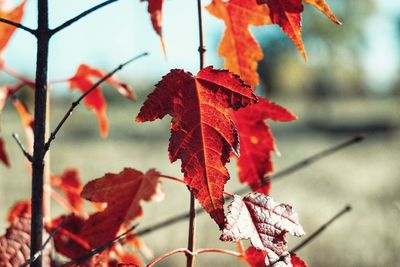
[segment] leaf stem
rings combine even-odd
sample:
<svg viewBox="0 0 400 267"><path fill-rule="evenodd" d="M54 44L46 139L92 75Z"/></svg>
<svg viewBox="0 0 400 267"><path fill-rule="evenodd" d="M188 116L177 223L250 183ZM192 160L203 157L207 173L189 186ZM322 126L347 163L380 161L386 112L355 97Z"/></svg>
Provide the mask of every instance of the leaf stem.
<svg viewBox="0 0 400 267"><path fill-rule="evenodd" d="M127 65L140 58L148 55L148 53L146 52L136 56L121 64L116 68L110 72L106 74L103 78L98 81L88 90L83 94L75 101L72 103L70 107L64 115L63 117L57 125L55 129L51 132L50 136L46 143L45 148L46 153L49 149L52 142L56 137L57 134L71 114L72 114L73 110L77 107L84 98L92 92L109 78L117 72L122 69Z"/></svg>
<svg viewBox="0 0 400 267"><path fill-rule="evenodd" d="M108 0L95 6L70 19L59 26L51 30L51 35L53 35L58 32L68 27L74 23L78 21L84 17L103 7L107 6L119 0Z"/></svg>
<svg viewBox="0 0 400 267"><path fill-rule="evenodd" d="M147 267L151 267L155 265L157 263L163 260L168 257L178 253L185 253L187 255L191 254L191 253L188 249L184 248L179 248L165 253L161 255L154 260L145 266Z"/></svg>
<svg viewBox="0 0 400 267"><path fill-rule="evenodd" d="M189 222L189 226L188 245L188 249L191 253L190 254L186 254L187 258L187 262L186 266L189 267L193 267L195 262L195 255L191 254L193 253L195 249L196 231L196 214L195 199L194 194L191 190L190 193L190 203Z"/></svg>

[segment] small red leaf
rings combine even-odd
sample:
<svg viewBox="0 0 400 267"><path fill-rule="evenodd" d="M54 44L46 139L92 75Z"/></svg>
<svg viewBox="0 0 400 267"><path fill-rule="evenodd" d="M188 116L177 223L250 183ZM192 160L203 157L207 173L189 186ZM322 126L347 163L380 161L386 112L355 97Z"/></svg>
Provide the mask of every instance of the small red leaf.
<svg viewBox="0 0 400 267"><path fill-rule="evenodd" d="M30 200L22 200L17 202L16 202L11 209L7 217L7 221L11 224L15 219L24 215L25 214L30 214L31 212L31 204Z"/></svg>
<svg viewBox="0 0 400 267"><path fill-rule="evenodd" d="M67 198L70 205L76 210L81 212L83 207L83 199L79 196L82 190L82 186L79 177L79 172L75 169L66 169L59 177L51 174L51 185L63 191Z"/></svg>
<svg viewBox="0 0 400 267"><path fill-rule="evenodd" d="M293 266L294 267L308 267L308 265L300 258L295 254L293 253L291 253L291 262Z"/></svg>
<svg viewBox="0 0 400 267"><path fill-rule="evenodd" d="M26 0L23 0L18 6L13 9L8 11L2 10L0 10L0 17L17 23L20 23L23 16L24 11L24 7L26 3ZM14 32L17 28L13 26L11 26L5 23L0 23L0 52L4 50Z"/></svg>
<svg viewBox="0 0 400 267"><path fill-rule="evenodd" d="M163 1L165 0L140 0L143 2L147 1L148 3L148 11L150 14L152 24L154 29L158 35L162 38L162 9Z"/></svg>
<svg viewBox="0 0 400 267"><path fill-rule="evenodd" d="M284 108L266 99L259 97L259 102L237 111L231 111L231 115L240 135L241 156L237 159L237 164L239 171L239 178L242 183L247 183L254 190L261 193L268 194L270 189L270 183L262 183L264 176L273 171L272 155L276 150L275 140L269 127L265 120L270 119L274 121L288 121L295 120L296 116L291 113Z"/></svg>
<svg viewBox="0 0 400 267"><path fill-rule="evenodd" d="M141 201L160 201L163 197L161 190L161 183L158 172L152 169L145 173L126 167L123 171L117 174L108 173L102 177L89 182L83 188L81 195L85 199L96 202L107 202L107 208L103 211L92 214L84 225L79 235L93 247L96 247L107 241L115 237L122 224L128 223L142 214Z"/></svg>
<svg viewBox="0 0 400 267"><path fill-rule="evenodd" d="M273 23L279 25L283 31L290 37L302 55L305 60L307 58L302 39L301 16L303 11L303 7L302 0L257 0L258 4L266 3L270 10L270 16Z"/></svg>
<svg viewBox="0 0 400 267"><path fill-rule="evenodd" d="M108 133L108 120L106 114L106 109L107 105L104 97L99 87L96 88L84 98L83 102L86 107L93 110L96 114L98 118L99 122L100 133L102 137L106 137ZM94 79L101 79L106 75L101 71L91 67L85 64L81 64L77 70L76 74L71 78L69 80L69 84L71 89L77 89L83 93L87 92L91 88L95 85ZM121 94L132 100L136 99L135 93L131 90L127 84L119 82L113 78L110 78L105 81L115 87Z"/></svg>
<svg viewBox="0 0 400 267"><path fill-rule="evenodd" d="M268 265L279 260L281 256L289 255L281 261L279 266L286 267L290 267L290 259L285 238L286 233L296 236L301 236L305 234L299 223L297 214L292 209L292 207L286 204L278 204L269 196L258 193L251 193L242 198L236 195L233 201L229 207L229 211L227 217L227 221L220 238L222 240L235 242L242 239L250 239L252 245L257 249L265 251L267 255L265 258L265 264Z"/></svg>
<svg viewBox="0 0 400 267"><path fill-rule="evenodd" d="M169 147L169 154L171 162L181 159L182 163L181 168L190 189L205 209L217 223L222 228L225 218L223 210L223 193L224 185L230 177L225 165L229 160L230 151L238 151L238 138L236 129L230 117L228 109L239 109L257 101L256 97L248 86L236 75L225 70L215 70L211 66L199 71L196 78L190 73L175 69L165 76L156 86L155 91L151 93L141 109L136 121L140 122L151 121L163 117L168 114L172 116L171 135Z"/></svg>
<svg viewBox="0 0 400 267"><path fill-rule="evenodd" d="M3 140L0 136L0 161L2 161L6 166L10 166L10 165L7 153L6 154L5 145Z"/></svg>

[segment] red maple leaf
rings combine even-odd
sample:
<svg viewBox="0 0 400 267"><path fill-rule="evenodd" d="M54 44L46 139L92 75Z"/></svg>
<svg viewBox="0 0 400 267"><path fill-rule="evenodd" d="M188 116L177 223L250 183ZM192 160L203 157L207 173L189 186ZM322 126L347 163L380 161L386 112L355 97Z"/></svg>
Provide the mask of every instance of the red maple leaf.
<svg viewBox="0 0 400 267"><path fill-rule="evenodd" d="M246 250L244 258L247 263L252 267L264 267L266 266L265 259L266 255L267 257L267 253L265 251L259 250L253 247L250 247ZM308 265L294 253L290 253L290 255L292 267L308 267ZM279 266L278 262L277 264L273 264L273 266Z"/></svg>
<svg viewBox="0 0 400 267"><path fill-rule="evenodd" d="M275 140L269 127L265 120L270 119L274 121L288 121L295 120L296 116L291 113L284 108L266 99L259 97L259 102L237 111L231 111L231 115L240 135L240 147L241 153L237 160L237 164L239 171L239 178L241 182L249 184L254 191L262 193L269 194L270 183L262 183L264 176L273 171L272 155L276 150Z"/></svg>
<svg viewBox="0 0 400 267"><path fill-rule="evenodd" d="M239 75L245 81L254 88L259 82L259 78L257 72L257 62L263 58L262 50L249 29L249 25L258 26L270 24L269 11L267 7L263 5L257 5L254 0L232 0L228 1L218 0L213 0L211 4L206 9L213 15L225 21L226 28L218 48L218 54L224 58L225 62L225 68Z"/></svg>
<svg viewBox="0 0 400 267"><path fill-rule="evenodd" d="M266 266L279 261L281 256L284 257L279 266L286 267L290 267L290 257L286 243L285 237L286 233L296 236L301 236L305 234L299 223L297 214L292 209L292 207L286 204L278 204L269 196L258 193L251 193L243 197L235 196L233 201L230 205L226 224L221 235L220 239L224 241L231 241L235 242L242 239L250 239L251 244L257 249L262 250L266 253L265 262Z"/></svg>
<svg viewBox="0 0 400 267"><path fill-rule="evenodd" d="M257 3L260 4L266 3L270 10L270 15L271 21L275 24L279 25L283 31L290 37L304 58L307 58L302 39L301 16L303 11L303 7L302 0L257 0Z"/></svg>
<svg viewBox="0 0 400 267"><path fill-rule="evenodd" d="M169 155L171 163L181 158L182 163L181 168L190 189L205 209L221 228L225 218L223 210L223 195L224 185L230 177L225 165L229 160L230 151L238 151L239 142L236 129L229 115L229 109L239 109L257 101L256 96L252 93L251 88L247 85L236 75L225 70L215 70L211 66L199 71L195 77L190 73L180 70L171 70L156 86L155 90L149 95L136 119L137 122L151 121L162 118L168 114L172 116L171 135L169 147Z"/></svg>
<svg viewBox="0 0 400 267"><path fill-rule="evenodd" d="M140 0L143 2L148 2L148 11L150 14L152 25L157 34L162 38L162 9L163 1L165 0Z"/></svg>
<svg viewBox="0 0 400 267"><path fill-rule="evenodd" d="M161 190L161 183L158 172L152 169L145 173L126 167L123 171L117 174L107 173L102 177L91 181L84 186L81 195L85 199L96 202L106 202L107 206L105 210L92 214L85 223L79 234L80 237L88 242L92 247L96 247L111 239L116 236L122 224L126 224L133 220L137 217L142 215L141 201L160 201L163 197Z"/></svg>
<svg viewBox="0 0 400 267"><path fill-rule="evenodd" d="M99 122L100 133L102 137L106 137L108 133L108 120L106 114L106 110L107 104L102 92L99 87L96 88L84 98L83 102L86 107L93 110L96 114L98 118ZM77 70L76 74L68 80L71 89L77 89L83 93L84 93L90 89L95 85L94 79L102 79L105 75L101 70L93 68L85 64L81 64ZM132 100L136 99L134 92L130 89L128 85L124 83L118 81L113 78L110 78L105 81L113 86L123 95Z"/></svg>
<svg viewBox="0 0 400 267"><path fill-rule="evenodd" d="M10 10L3 10L3 8L1 8L0 13L0 17L17 23L20 23L22 19L24 12L24 8L27 0L24 0L16 7ZM0 53L4 50L14 32L17 28L13 26L9 25L5 23L0 23Z"/></svg>
<svg viewBox="0 0 400 267"><path fill-rule="evenodd" d="M59 176L51 175L51 186L55 187L64 192L67 198L70 205L77 211L81 212L83 208L83 200L80 196L80 192L82 191L82 186L79 177L79 172L75 169L67 169Z"/></svg>

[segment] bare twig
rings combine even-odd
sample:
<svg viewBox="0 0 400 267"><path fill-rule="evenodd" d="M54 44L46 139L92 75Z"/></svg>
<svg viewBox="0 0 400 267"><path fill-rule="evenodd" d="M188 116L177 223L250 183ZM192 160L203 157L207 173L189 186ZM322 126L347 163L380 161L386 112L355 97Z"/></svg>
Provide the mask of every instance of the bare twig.
<svg viewBox="0 0 400 267"><path fill-rule="evenodd" d="M37 32L37 31L21 24L4 18L0 18L0 22L13 26L17 28L19 28L35 36L36 36Z"/></svg>
<svg viewBox="0 0 400 267"><path fill-rule="evenodd" d="M26 158L31 162L32 162L32 155L26 150L24 146L20 140L18 135L17 133L13 133L12 136L16 142L20 149L23 153Z"/></svg>
<svg viewBox="0 0 400 267"><path fill-rule="evenodd" d="M52 142L56 137L57 134L66 121L72 113L75 108L79 105L82 100L99 86L104 82L111 77L117 72L123 68L127 65L140 58L148 55L148 53L146 52L132 58L125 62L121 64L116 68L107 74L101 79L95 83L92 87L83 94L75 101L72 103L70 107L51 134L45 146L45 151L46 153L49 149Z"/></svg>
<svg viewBox="0 0 400 267"><path fill-rule="evenodd" d="M204 249L199 249L195 251L195 254L210 253L210 252L219 253L225 254L238 257L242 256L243 255L239 252L228 250L220 249L210 248L206 248Z"/></svg>
<svg viewBox="0 0 400 267"><path fill-rule="evenodd" d="M196 213L195 200L194 193L190 191L190 204L189 219L189 223L188 244L188 251L193 252L194 252L195 248L196 232ZM191 253L190 254L186 254L187 258L187 267L194 267L195 255Z"/></svg>
<svg viewBox="0 0 400 267"><path fill-rule="evenodd" d="M27 266L31 264L37 260L43 253L47 245L57 232L66 221L69 217L70 216L66 216L56 227L50 234L42 246L40 250L35 253L34 256L24 262L23 264L19 265L19 267L22 267Z"/></svg>
<svg viewBox="0 0 400 267"><path fill-rule="evenodd" d="M350 205L346 205L344 208L330 219L315 231L307 238L300 243L292 249L287 253L283 255L277 260L273 262L268 266L266 267L271 267L273 266L280 261L282 261L287 257L296 252L305 246L310 242L316 238L325 230L335 221L348 212L350 212L352 208Z"/></svg>
<svg viewBox="0 0 400 267"><path fill-rule="evenodd" d="M63 267L72 266L79 266L79 264L81 264L85 262L95 255L100 253L109 248L111 248L114 244L118 242L122 239L124 239L127 234L135 229L138 225L139 224L135 224L126 231L123 233L108 241L94 249L77 259L75 259L62 265Z"/></svg>
<svg viewBox="0 0 400 267"><path fill-rule="evenodd" d="M78 21L84 17L103 7L108 6L108 5L118 1L119 0L108 0L95 6L85 11L69 20L65 22L59 26L51 30L51 35L52 35L68 27L74 23Z"/></svg>
<svg viewBox="0 0 400 267"><path fill-rule="evenodd" d="M327 149L321 151L313 155L278 172L274 175L270 175L268 179L277 178L282 178L287 176L321 160L337 152L350 146L350 145L358 143L363 140L363 137L357 136L340 144ZM150 226L143 229L137 232L134 236L142 236L174 224L183 220L189 218L189 213L184 213L171 217L163 221ZM235 194L242 194L248 192L249 189L246 187L235 192ZM199 208L195 210L197 214L201 214L205 212L203 208ZM304 164L305 161L308 164Z"/></svg>

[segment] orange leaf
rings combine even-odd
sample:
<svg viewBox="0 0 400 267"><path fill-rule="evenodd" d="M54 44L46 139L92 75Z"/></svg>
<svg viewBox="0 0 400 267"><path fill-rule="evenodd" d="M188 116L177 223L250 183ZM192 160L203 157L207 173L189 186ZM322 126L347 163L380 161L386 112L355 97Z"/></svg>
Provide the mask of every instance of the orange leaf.
<svg viewBox="0 0 400 267"><path fill-rule="evenodd" d="M4 141L2 137L0 135L0 161L2 161L7 167L11 165L10 164L7 153L6 153ZM9 88L5 86L1 86L0 89L0 116L5 105L7 98L9 94Z"/></svg>
<svg viewBox="0 0 400 267"><path fill-rule="evenodd" d="M23 16L24 11L24 7L26 3L26 0L23 0L18 6L11 10L10 11L0 10L0 17L17 23L20 23ZM16 29L16 27L4 23L0 23L0 52L4 50L10 39Z"/></svg>
<svg viewBox="0 0 400 267"><path fill-rule="evenodd" d="M115 237L122 224L129 222L142 214L141 201L160 201L163 197L161 190L161 182L159 179L159 173L153 169L144 174L142 172L126 167L123 171L117 174L107 173L102 177L89 182L84 187L81 196L88 200L96 202L107 202L107 208L103 211L91 215L83 227L80 236L85 239L93 248Z"/></svg>
<svg viewBox="0 0 400 267"><path fill-rule="evenodd" d="M98 118L99 122L100 133L102 137L106 137L108 133L108 120L106 114L106 110L107 104L103 95L103 94L98 86L84 98L83 102L86 107L93 110L96 114ZM102 71L91 67L85 64L81 64L77 70L76 74L71 78L69 80L69 85L72 90L77 89L83 93L87 91L95 85L94 79L102 79L105 75ZM136 99L136 95L134 93L127 84L119 82L113 78L110 78L105 81L115 87L121 94L132 100Z"/></svg>
<svg viewBox="0 0 400 267"><path fill-rule="evenodd" d="M25 214L30 214L31 212L31 203L29 199L25 199L27 200L22 200L15 203L11 209L7 217L7 221L11 224L15 219L24 215Z"/></svg>
<svg viewBox="0 0 400 267"><path fill-rule="evenodd" d="M341 23L336 17L333 13L328 5L325 0L304 0L304 2L315 7L316 8L326 15L330 20L339 25L341 25Z"/></svg>
<svg viewBox="0 0 400 267"><path fill-rule="evenodd" d="M18 113L21 121L24 128L26 139L27 146L27 150L31 153L33 149L34 135L33 129L34 125L34 119L32 115L29 111L25 104L20 101L16 98L12 98L12 102Z"/></svg>
<svg viewBox="0 0 400 267"><path fill-rule="evenodd" d="M220 239L224 241L230 241L235 242L242 239L250 239L251 244L257 249L262 250L266 252L265 263L267 266L279 260L281 256L286 256L279 266L286 267L290 267L291 265L285 238L286 233L296 236L301 236L305 234L304 231L299 223L297 214L292 209L292 207L286 204L278 204L269 196L258 193L251 193L242 198L235 195L233 202L230 205L226 224L221 235Z"/></svg>
<svg viewBox="0 0 400 267"><path fill-rule="evenodd" d="M266 194L268 194L270 189L270 183L262 184L263 177L273 171L272 155L276 150L275 140L269 127L265 120L270 119L276 121L292 121L297 117L284 108L266 99L259 97L259 102L237 111L231 111L231 115L240 135L241 156L237 159L237 164L239 171L239 178L241 182L249 184L254 191Z"/></svg>
<svg viewBox="0 0 400 267"><path fill-rule="evenodd" d="M181 169L184 174L186 183L204 208L218 224L222 228L225 219L223 208L223 195L224 185L230 177L225 165L229 160L230 151L238 151L239 142L236 129L229 115L229 108L236 110L257 101L256 97L248 86L236 75L225 70L215 70L211 66L199 71L196 77L189 73L182 70L171 70L156 86L154 92L149 95L136 119L137 122L152 121L168 114L172 116L171 135L169 147L169 156L172 163L180 158L182 162Z"/></svg>
<svg viewBox="0 0 400 267"><path fill-rule="evenodd" d="M302 0L257 0L258 4L266 3L270 10L270 15L271 21L275 24L279 25L283 31L290 37L302 55L305 60L307 58L302 39L301 18L301 14L303 10Z"/></svg>
<svg viewBox="0 0 400 267"><path fill-rule="evenodd" d="M70 205L76 210L81 212L83 207L83 200L80 196L80 194L82 187L79 177L79 172L75 169L66 169L61 175L60 177L51 174L51 185L63 191L67 198Z"/></svg>
<svg viewBox="0 0 400 267"><path fill-rule="evenodd" d="M235 73L239 74L242 79L254 88L259 82L259 78L257 72L257 62L263 58L262 50L249 29L249 25L256 26L260 26L270 24L269 11L267 7L263 5L257 5L255 0L232 0L228 1L218 0L213 0L211 4L206 9L213 15L225 21L226 28L218 48L218 54L224 58L225 62L225 68Z"/></svg>

